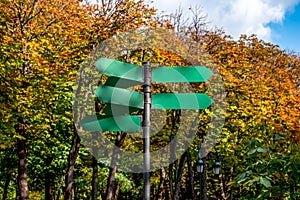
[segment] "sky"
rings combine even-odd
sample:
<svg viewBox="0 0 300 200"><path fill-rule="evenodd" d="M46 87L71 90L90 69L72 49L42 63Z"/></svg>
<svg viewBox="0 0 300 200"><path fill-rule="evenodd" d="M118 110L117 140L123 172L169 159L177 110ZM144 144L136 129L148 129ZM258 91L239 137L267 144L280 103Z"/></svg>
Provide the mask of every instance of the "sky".
<svg viewBox="0 0 300 200"><path fill-rule="evenodd" d="M282 49L298 53L300 53L300 0L153 0L152 6L158 9L158 13L162 12L166 14L174 12L180 6L182 7L185 13L188 13L188 8L197 6L200 7L207 16L207 20L209 23L209 27L213 29L214 27L222 28L227 34L231 35L236 39L242 34L256 34L259 38L277 45Z"/></svg>

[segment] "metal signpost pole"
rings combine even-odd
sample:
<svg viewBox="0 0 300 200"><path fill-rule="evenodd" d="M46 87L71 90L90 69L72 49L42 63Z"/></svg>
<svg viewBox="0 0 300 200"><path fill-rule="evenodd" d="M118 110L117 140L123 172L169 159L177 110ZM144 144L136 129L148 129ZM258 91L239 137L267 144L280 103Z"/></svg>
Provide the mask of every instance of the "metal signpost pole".
<svg viewBox="0 0 300 200"><path fill-rule="evenodd" d="M150 200L150 128L151 124L150 115L152 101L151 96L151 90L152 74L151 67L149 62L145 63L143 63L143 75L144 81L143 85L144 103L144 110L142 126L143 128L144 148L144 172L143 176L144 180L144 200Z"/></svg>

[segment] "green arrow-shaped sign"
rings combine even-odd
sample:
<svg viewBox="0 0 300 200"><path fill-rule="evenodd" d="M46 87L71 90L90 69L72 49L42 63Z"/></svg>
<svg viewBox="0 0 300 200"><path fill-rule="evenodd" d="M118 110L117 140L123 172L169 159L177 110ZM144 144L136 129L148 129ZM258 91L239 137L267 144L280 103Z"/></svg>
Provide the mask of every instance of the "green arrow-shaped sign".
<svg viewBox="0 0 300 200"><path fill-rule="evenodd" d="M136 132L141 130L141 118L142 117L133 115L134 116L105 116L95 115L97 116L91 115L93 116L88 116L83 119L80 123L80 125L85 129L83 130L92 131L115 131L132 132Z"/></svg>
<svg viewBox="0 0 300 200"><path fill-rule="evenodd" d="M160 93L156 94L153 94L152 104L152 108L157 109L205 109L211 105L213 101L208 95L204 94L199 94L195 93L191 94L181 93L177 94L173 93Z"/></svg>
<svg viewBox="0 0 300 200"><path fill-rule="evenodd" d="M134 107L138 108L142 108L143 98L143 96L140 92L136 92L136 91L119 88L101 85L94 91L94 93L98 98L99 100L103 102L121 105L126 106Z"/></svg>
<svg viewBox="0 0 300 200"><path fill-rule="evenodd" d="M155 82L204 82L208 80L213 74L207 67L203 66L193 66L179 67L176 66L172 67L158 67L152 69L152 81ZM100 72L114 77L118 77L119 79L114 79L109 81L110 84L115 84L121 79L124 79L123 84L127 86L126 79L133 81L130 85L136 85L136 83L141 83L142 79L142 68L136 65L122 62L109 59L105 58L101 58L94 64ZM121 83L117 85L123 85Z"/></svg>
<svg viewBox="0 0 300 200"><path fill-rule="evenodd" d="M107 103L103 108L103 113L106 115L114 116L125 115L130 115L136 113L142 109L134 107L133 107L115 104Z"/></svg>
<svg viewBox="0 0 300 200"><path fill-rule="evenodd" d="M182 93L154 93L152 96L152 108L157 109L204 109L211 105L213 101L208 95L199 93L201 94L194 93L190 94ZM108 103L116 104L122 106L128 107L143 108L143 97L142 93L131 90L127 90L125 89L106 86L101 85L94 91L95 95L99 98L100 101Z"/></svg>
<svg viewBox="0 0 300 200"><path fill-rule="evenodd" d="M130 80L142 82L142 68L136 65L128 63L118 61L109 59L107 58L100 58L99 60L95 62L95 65L99 72L112 76Z"/></svg>
<svg viewBox="0 0 300 200"><path fill-rule="evenodd" d="M114 87L123 88L128 88L134 86L139 85L142 83L140 82L131 80L122 78L114 77L110 77L106 80L105 85Z"/></svg>
<svg viewBox="0 0 300 200"><path fill-rule="evenodd" d="M191 67L162 67L154 68L152 72L152 77L154 82L204 82L208 80L213 74L209 69L203 66L193 66Z"/></svg>
<svg viewBox="0 0 300 200"><path fill-rule="evenodd" d="M125 89L130 87L142 84L143 78L143 72L142 68L136 65L122 62L105 58L101 58L94 64L100 72L110 76L104 85L100 85L94 92L100 101L108 104L103 110L104 116L98 116L95 118L88 117L83 120L81 124L86 130L119 131L136 131L140 130L140 117L131 114L143 108L143 94L133 90ZM199 93L152 93L152 109L204 109L210 106L214 102L208 95ZM152 82L206 82L213 74L209 69L204 66L175 67L167 67L163 66L152 69Z"/></svg>

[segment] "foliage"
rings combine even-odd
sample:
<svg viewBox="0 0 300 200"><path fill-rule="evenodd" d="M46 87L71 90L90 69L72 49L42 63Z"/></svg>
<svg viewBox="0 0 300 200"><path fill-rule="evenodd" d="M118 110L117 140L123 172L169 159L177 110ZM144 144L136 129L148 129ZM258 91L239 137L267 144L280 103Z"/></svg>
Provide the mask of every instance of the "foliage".
<svg viewBox="0 0 300 200"><path fill-rule="evenodd" d="M27 142L29 183L33 191L42 189L48 177L56 175L52 181L58 190L62 187L61 178L64 174L66 169L66 158L71 136L74 130L71 109L72 87L77 70L80 64L96 44L119 31L155 23L151 21L155 10L151 8L142 1L137 2L131 1L115 1L110 7L97 5L84 4L80 1L74 0L68 1L28 0L24 1L4 0L0 2L1 23L0 28L1 35L0 60L0 72L2 80L0 86L1 94L1 133L0 147L2 152L15 151L16 139L23 140ZM5 169L17 167L17 159L12 162L5 162ZM25 134L21 134L16 130L21 122L25 127Z"/></svg>
<svg viewBox="0 0 300 200"><path fill-rule="evenodd" d="M180 20L171 20L174 26L169 21L155 16L155 10L142 1L125 0L115 1L103 1L99 4L85 3L75 0L66 1L34 0L0 0L0 119L0 193L8 192L7 198L12 199L16 197L18 159L17 154L17 140L26 140L28 176L30 188L30 198L43 198L46 184L50 179L54 199L62 196L68 153L74 131L72 115L72 88L77 71L81 63L96 46L100 42L115 34L140 27L153 27L166 26L202 44L203 48L207 51L222 76L227 94L226 99L227 110L225 123L215 149L222 157L222 174L218 177L212 177L210 167L207 171L207 192L210 199L300 199L300 193L300 152L299 146L300 136L299 86L300 58L281 50L278 46L260 40L254 35L249 36L243 35L236 41L221 31L205 31L202 27L203 18L194 18L195 24L180 25ZM197 137L188 151L192 163L184 162L180 198L190 198L190 180L194 180L195 197L199 195L200 183L195 172L189 173L189 167L194 166L197 159L197 144L205 135L211 114L209 109L201 113ZM157 48L136 50L118 59L139 64L143 56L153 63L170 66L175 65L190 65L184 58L173 52ZM82 147L75 168L75 181L74 186L75 196L80 199L90 198L92 172L91 167L91 156ZM142 176L138 174L129 174L118 172L116 176L116 185L115 190L119 189L119 197L130 199L139 199L142 195ZM180 160L158 172L153 172L151 178L153 197L157 198L162 184L164 197L169 199L172 188L170 181L175 181ZM152 138L154 150L166 145L177 126L174 112L168 111L169 120L166 124L164 131ZM99 189L98 194L104 197L109 169L99 165ZM142 141L128 136L123 145L124 150L135 144L134 151L138 151ZM192 84L193 88L199 91L205 91L205 84ZM153 86L153 90L159 92L167 89L160 86ZM25 133L17 132L20 124L25 126Z"/></svg>
<svg viewBox="0 0 300 200"><path fill-rule="evenodd" d="M223 159L225 173L222 177L222 185L228 185L223 188L223 192L228 189L232 190L234 198L256 199L297 197L299 184L295 183L293 179L299 176L294 175L299 168L299 163L295 162L294 158L299 152L299 104L299 60L296 56L287 54L276 46L257 39L256 36L242 36L238 41L234 41L229 37L222 34L209 34L214 38L213 42L207 44L207 49L215 60L224 78L227 95L227 104L228 110L222 135L220 139L220 143L216 148L223 154L224 160ZM284 166L291 166L292 164L294 169L292 171ZM291 152L289 148L293 148L296 151ZM241 195L239 191L243 191Z"/></svg>

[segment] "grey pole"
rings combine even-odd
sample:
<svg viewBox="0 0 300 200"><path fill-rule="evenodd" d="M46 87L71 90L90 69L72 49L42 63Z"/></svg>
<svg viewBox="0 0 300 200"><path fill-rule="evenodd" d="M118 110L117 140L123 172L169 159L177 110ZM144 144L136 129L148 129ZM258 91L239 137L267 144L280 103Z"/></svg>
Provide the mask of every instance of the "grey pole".
<svg viewBox="0 0 300 200"><path fill-rule="evenodd" d="M144 172L143 176L144 180L144 200L150 200L150 129L151 123L150 116L152 100L151 97L151 90L152 74L151 67L149 62L145 62L147 63L143 63L143 76L144 84L143 82L144 102L144 110L142 126L143 128L144 148Z"/></svg>

